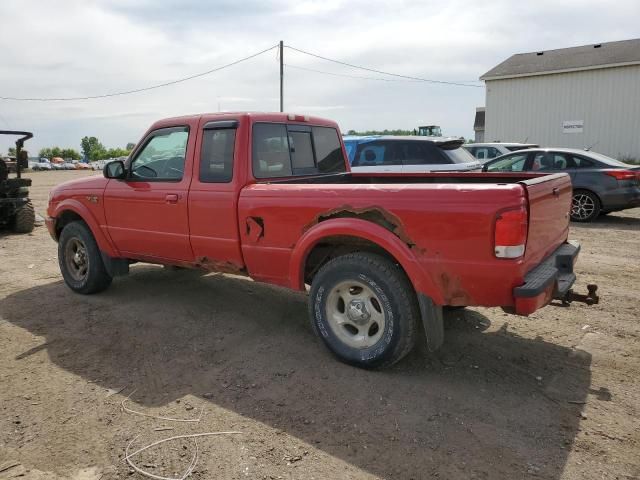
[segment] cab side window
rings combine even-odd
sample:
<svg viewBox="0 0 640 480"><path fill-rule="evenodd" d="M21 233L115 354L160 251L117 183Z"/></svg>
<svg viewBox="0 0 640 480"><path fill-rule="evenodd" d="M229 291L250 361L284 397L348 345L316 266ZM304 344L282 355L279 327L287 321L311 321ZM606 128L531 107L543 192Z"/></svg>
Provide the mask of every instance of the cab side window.
<svg viewBox="0 0 640 480"><path fill-rule="evenodd" d="M132 161L130 168L130 175L132 180L156 181L180 181L183 177L187 142L189 133L187 127L173 127L158 130L153 132L143 147Z"/></svg>
<svg viewBox="0 0 640 480"><path fill-rule="evenodd" d="M233 173L233 166L236 132L236 128L222 128L218 129L205 129L203 133L200 163L199 180L205 183L225 183L231 181Z"/></svg>

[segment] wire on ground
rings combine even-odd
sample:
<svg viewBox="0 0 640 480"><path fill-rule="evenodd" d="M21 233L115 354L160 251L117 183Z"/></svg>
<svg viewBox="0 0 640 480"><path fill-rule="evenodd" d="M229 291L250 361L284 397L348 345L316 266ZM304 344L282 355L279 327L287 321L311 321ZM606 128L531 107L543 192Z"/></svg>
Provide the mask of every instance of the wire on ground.
<svg viewBox="0 0 640 480"><path fill-rule="evenodd" d="M209 432L184 435L179 435L167 438L154 442L131 453L128 452L132 444L139 436L134 438L127 446L125 450L125 460L131 467L139 473L148 477L158 480L185 480L192 472L196 465L198 458L198 449L197 438L201 437L223 435L229 435L242 434L242 432L234 431L223 431L219 432ZM194 439L195 451L191 461L185 472L181 477L163 477L146 471L137 466L131 459L134 456L155 446L171 441L179 439L188 439L186 438Z"/></svg>

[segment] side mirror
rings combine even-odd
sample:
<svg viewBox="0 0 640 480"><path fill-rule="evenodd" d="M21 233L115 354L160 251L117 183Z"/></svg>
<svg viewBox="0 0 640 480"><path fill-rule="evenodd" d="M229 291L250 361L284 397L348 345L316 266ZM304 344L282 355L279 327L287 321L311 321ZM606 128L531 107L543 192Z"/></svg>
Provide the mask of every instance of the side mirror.
<svg viewBox="0 0 640 480"><path fill-rule="evenodd" d="M103 172L104 177L110 179L124 179L126 174L125 166L123 162L119 160L115 160L106 164L104 167Z"/></svg>

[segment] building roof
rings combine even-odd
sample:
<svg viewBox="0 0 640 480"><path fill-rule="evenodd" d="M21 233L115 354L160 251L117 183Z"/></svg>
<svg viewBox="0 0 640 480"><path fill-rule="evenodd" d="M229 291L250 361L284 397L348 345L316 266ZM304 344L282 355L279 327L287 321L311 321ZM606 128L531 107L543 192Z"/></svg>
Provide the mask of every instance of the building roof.
<svg viewBox="0 0 640 480"><path fill-rule="evenodd" d="M480 77L481 80L491 80L524 76L528 76L620 66L636 64L640 64L640 39L634 39L573 47L553 50L516 54L510 57Z"/></svg>

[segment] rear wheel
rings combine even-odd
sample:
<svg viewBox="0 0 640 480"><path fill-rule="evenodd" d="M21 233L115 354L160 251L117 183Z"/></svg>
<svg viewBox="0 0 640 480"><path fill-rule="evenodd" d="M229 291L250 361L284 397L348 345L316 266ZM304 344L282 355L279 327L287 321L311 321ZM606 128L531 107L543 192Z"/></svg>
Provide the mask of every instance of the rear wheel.
<svg viewBox="0 0 640 480"><path fill-rule="evenodd" d="M68 224L64 227L60 236L58 247L58 258L61 271L66 284L76 292L84 294L96 293L106 289L111 284L112 278L107 272L98 246L91 232L84 222L76 221Z"/></svg>
<svg viewBox="0 0 640 480"><path fill-rule="evenodd" d="M29 233L33 231L35 222L35 211L32 204L29 200L27 203L22 206L18 208L15 214L13 224L13 230L17 233Z"/></svg>
<svg viewBox="0 0 640 480"><path fill-rule="evenodd" d="M314 278L310 294L310 315L314 329L331 351L344 362L365 368L387 367L401 360L414 346L419 313L417 302L411 285L403 271L394 263L380 255L358 252L335 258L322 267Z"/></svg>
<svg viewBox="0 0 640 480"><path fill-rule="evenodd" d="M584 190L575 190L573 193L571 213L571 220L579 222L589 222L594 220L600 213L601 207L599 198L592 192Z"/></svg>

